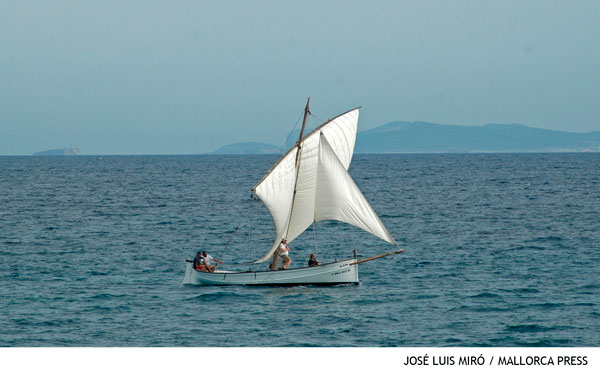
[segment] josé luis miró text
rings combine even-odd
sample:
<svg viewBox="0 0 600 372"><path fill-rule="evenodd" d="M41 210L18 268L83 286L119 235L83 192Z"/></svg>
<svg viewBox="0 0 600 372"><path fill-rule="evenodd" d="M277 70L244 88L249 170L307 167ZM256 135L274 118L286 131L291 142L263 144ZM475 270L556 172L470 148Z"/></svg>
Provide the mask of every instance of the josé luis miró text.
<svg viewBox="0 0 600 372"><path fill-rule="evenodd" d="M586 366L588 363L587 356L582 356L578 355L572 356L542 356L538 355L526 356L484 356L483 354L472 356L458 356L446 355L440 356L424 354L425 355L407 356L403 364L413 366L424 365L422 366L437 365L441 366L448 365L466 365L470 366L477 365L521 366L542 365L573 366Z"/></svg>

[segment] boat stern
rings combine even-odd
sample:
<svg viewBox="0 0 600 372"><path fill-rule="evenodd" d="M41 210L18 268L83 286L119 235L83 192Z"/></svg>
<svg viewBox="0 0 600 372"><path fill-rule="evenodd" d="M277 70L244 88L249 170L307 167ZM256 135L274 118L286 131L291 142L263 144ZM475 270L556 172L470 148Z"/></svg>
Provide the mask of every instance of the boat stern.
<svg viewBox="0 0 600 372"><path fill-rule="evenodd" d="M182 283L183 285L190 284L197 284L194 279L195 275L195 271L193 268L193 262L189 260L186 260L186 270L184 278Z"/></svg>

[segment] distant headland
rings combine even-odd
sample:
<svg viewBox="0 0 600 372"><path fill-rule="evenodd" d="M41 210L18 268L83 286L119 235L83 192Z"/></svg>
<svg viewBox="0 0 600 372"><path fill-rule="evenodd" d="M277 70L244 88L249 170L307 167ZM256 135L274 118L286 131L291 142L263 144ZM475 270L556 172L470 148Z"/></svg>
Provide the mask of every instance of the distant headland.
<svg viewBox="0 0 600 372"><path fill-rule="evenodd" d="M489 124L478 126L470 126L450 125L421 122L412 122L396 121L371 129L363 131L357 133L355 153L373 154L392 153L468 153L567 152L600 152L600 131L585 133L579 133L541 129L518 124ZM292 147L300 132L296 131L283 149L266 143L236 143L222 147L211 154L277 154Z"/></svg>
<svg viewBox="0 0 600 372"><path fill-rule="evenodd" d="M211 153L216 155L221 154L233 155L262 154L278 154L281 152L281 148L273 145L259 142L243 142L241 143L236 143L224 146Z"/></svg>
<svg viewBox="0 0 600 372"><path fill-rule="evenodd" d="M32 155L37 156L73 156L80 155L80 152L78 148L71 146L72 147L68 147L59 149L44 150L46 151L37 152Z"/></svg>

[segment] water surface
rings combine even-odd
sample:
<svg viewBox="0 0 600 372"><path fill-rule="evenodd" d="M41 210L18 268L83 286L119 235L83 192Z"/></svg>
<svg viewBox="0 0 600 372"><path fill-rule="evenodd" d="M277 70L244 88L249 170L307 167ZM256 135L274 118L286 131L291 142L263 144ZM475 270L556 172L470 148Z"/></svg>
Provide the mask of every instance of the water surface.
<svg viewBox="0 0 600 372"><path fill-rule="evenodd" d="M225 261L224 269L248 269L235 264L261 257L273 241L272 219L261 203L250 200L250 189L278 158L269 156L154 156L0 157L0 307L0 346L600 346L600 158L598 154L462 154L453 155L356 155L349 172L405 253L360 265L360 286L268 288L183 286L184 260L202 248ZM350 257L354 248L364 257L395 249L357 228L335 222L321 222L290 244L295 266L307 264L309 253L316 252L321 262Z"/></svg>

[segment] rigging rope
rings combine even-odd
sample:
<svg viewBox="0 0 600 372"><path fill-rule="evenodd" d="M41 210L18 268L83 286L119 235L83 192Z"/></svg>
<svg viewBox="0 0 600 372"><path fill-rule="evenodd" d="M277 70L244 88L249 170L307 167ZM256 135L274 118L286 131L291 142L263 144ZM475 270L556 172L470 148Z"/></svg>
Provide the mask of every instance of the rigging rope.
<svg viewBox="0 0 600 372"><path fill-rule="evenodd" d="M319 117L315 115L311 112L311 115L315 121L315 128L324 123L326 122L320 118Z"/></svg>
<svg viewBox="0 0 600 372"><path fill-rule="evenodd" d="M313 236L315 252L315 255L318 256L317 244L316 235L316 222L313 222Z"/></svg>
<svg viewBox="0 0 600 372"><path fill-rule="evenodd" d="M250 257L254 256L253 250L254 252L254 234L253 234L256 223L251 223L249 235L250 235ZM253 192L251 196L252 200L251 204L254 205L254 211L251 212L252 216L253 216L255 220L257 215L257 210L258 204L254 202L258 201L259 200ZM249 270L252 263L253 262L248 262Z"/></svg>
<svg viewBox="0 0 600 372"><path fill-rule="evenodd" d="M285 149L285 147L292 135L304 113L304 110L303 110L297 120L292 129L289 133L284 142L280 148L279 156L280 155L281 155Z"/></svg>
<svg viewBox="0 0 600 372"><path fill-rule="evenodd" d="M233 238L233 237L238 230L240 225L238 225L231 234L229 239L223 250L223 254L224 253L226 249L227 249L231 242Z"/></svg>

